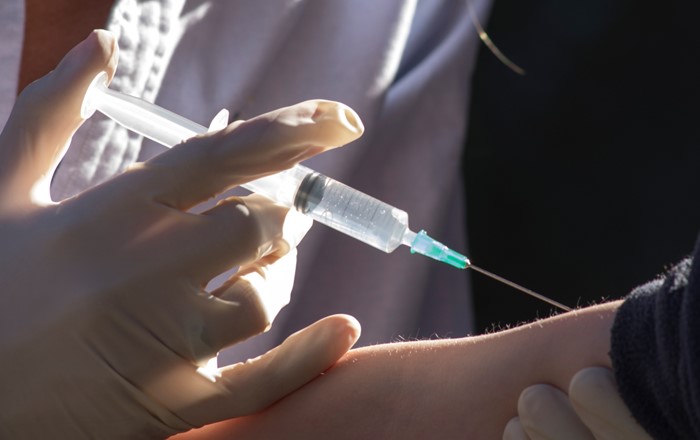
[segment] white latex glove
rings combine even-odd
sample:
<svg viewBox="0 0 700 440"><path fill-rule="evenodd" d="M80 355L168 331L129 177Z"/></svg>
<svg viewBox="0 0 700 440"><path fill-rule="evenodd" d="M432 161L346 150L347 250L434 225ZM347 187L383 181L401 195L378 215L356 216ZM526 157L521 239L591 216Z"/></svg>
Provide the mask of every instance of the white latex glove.
<svg viewBox="0 0 700 440"><path fill-rule="evenodd" d="M325 101L310 101L232 125L219 132L192 139L83 194L57 204L49 201L48 182L73 132L80 126L79 108L88 83L103 69L112 75L116 62L116 44L111 34L99 30L73 49L53 72L23 91L0 138L0 419L0 438L156 438L262 409L320 374L346 352L359 336L359 325L349 316L328 317L293 336L267 354L248 362L201 374L196 370L222 348L265 330L279 309L288 301L294 275L295 247L310 225L306 219L259 197L233 198L198 216L186 210L232 186L285 169L308 157L361 136L362 126L354 112L342 104ZM221 288L209 294L203 290L211 278L236 265L242 269Z"/></svg>
<svg viewBox="0 0 700 440"><path fill-rule="evenodd" d="M570 383L568 396L556 387L543 384L534 385L525 389L521 394L518 404L518 416L507 424L503 438L507 440L542 440L546 439L587 440L591 439L606 440L616 440L651 439L633 418L618 393L613 374L608 368L592 367L580 371L575 375Z"/></svg>

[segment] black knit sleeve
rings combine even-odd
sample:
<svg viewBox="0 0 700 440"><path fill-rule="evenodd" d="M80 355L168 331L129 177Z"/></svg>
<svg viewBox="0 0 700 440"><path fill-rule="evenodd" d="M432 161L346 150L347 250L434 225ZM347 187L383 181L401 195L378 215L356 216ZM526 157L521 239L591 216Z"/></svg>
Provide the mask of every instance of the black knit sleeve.
<svg viewBox="0 0 700 440"><path fill-rule="evenodd" d="M635 289L628 297L619 310L612 330L611 355L620 393L637 420L655 439L700 439L700 240L693 256L681 262L662 277Z"/></svg>

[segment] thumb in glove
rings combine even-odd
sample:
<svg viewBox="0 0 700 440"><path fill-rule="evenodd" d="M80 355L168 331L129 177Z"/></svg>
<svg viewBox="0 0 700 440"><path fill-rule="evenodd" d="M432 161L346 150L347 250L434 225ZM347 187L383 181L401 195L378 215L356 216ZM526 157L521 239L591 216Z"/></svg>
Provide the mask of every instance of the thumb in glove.
<svg viewBox="0 0 700 440"><path fill-rule="evenodd" d="M49 185L54 172L65 153L72 136L82 123L80 109L85 92L95 75L101 71L106 71L110 81L117 66L118 48L114 35L104 30L95 30L83 41L72 49L51 73L27 86L19 96L0 138L0 181L0 209L25 208L34 205L45 205L50 203Z"/></svg>

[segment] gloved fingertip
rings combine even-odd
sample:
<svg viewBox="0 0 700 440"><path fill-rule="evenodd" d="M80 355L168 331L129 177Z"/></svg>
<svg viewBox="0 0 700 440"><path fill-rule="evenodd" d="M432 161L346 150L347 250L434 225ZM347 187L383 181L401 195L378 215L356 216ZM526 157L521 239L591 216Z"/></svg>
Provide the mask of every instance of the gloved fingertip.
<svg viewBox="0 0 700 440"><path fill-rule="evenodd" d="M514 417L509 420L505 427L503 435L503 440L529 440L521 424L519 417Z"/></svg>
<svg viewBox="0 0 700 440"><path fill-rule="evenodd" d="M622 438L651 439L636 421L619 394L613 372L609 368L599 367L590 367L580 371L572 378L569 388L569 397L578 414L597 438Z"/></svg>
<svg viewBox="0 0 700 440"><path fill-rule="evenodd" d="M108 74L108 84L113 78L117 67L119 56L119 48L116 36L110 31L102 29L98 29L93 32L97 34L101 47L104 49L104 53L109 54L106 59L105 67L103 70Z"/></svg>
<svg viewBox="0 0 700 440"><path fill-rule="evenodd" d="M317 99L302 102L276 111L262 117L274 116L274 124L278 128L277 133L281 142L288 143L293 140L309 149L308 154L317 154L323 151L341 146L353 141L360 137L364 131L364 126L358 114L348 106L340 102Z"/></svg>
<svg viewBox="0 0 700 440"><path fill-rule="evenodd" d="M309 217L293 209L290 209L285 218L283 226L282 236L284 240L288 245L290 249L295 249L309 231L313 224L313 220Z"/></svg>
<svg viewBox="0 0 700 440"><path fill-rule="evenodd" d="M334 334L330 335L329 337L337 341L344 340L347 344L348 349L352 347L358 340L361 334L361 325L355 317L345 314L337 314L325 318L320 321L324 321L332 327Z"/></svg>
<svg viewBox="0 0 700 440"><path fill-rule="evenodd" d="M347 321L348 328L350 333L349 334L353 337L355 342L358 340L361 334L361 325L359 321L355 317L351 315L344 314L340 315Z"/></svg>
<svg viewBox="0 0 700 440"><path fill-rule="evenodd" d="M100 29L95 29L85 39L68 52L58 65L55 72L62 78L68 78L72 79L86 69L99 73L99 71L105 71L110 81L115 73L118 57L118 47L115 35L111 31Z"/></svg>
<svg viewBox="0 0 700 440"><path fill-rule="evenodd" d="M221 300L239 305L245 312L245 320L241 319L239 323L244 330L242 333L248 336L268 331L276 314L271 312L270 306L265 304L259 293L257 285L262 283L262 277L256 273L252 272L245 275L236 275L217 291L216 296Z"/></svg>
<svg viewBox="0 0 700 440"><path fill-rule="evenodd" d="M364 131L364 126L360 118L356 112L348 106L340 102L323 100L314 100L313 102L316 107L314 112L312 118L318 128L318 137L323 140L319 142L330 148L344 145L353 141L360 137Z"/></svg>
<svg viewBox="0 0 700 440"><path fill-rule="evenodd" d="M82 122L81 108L86 91L96 76L101 72L105 72L110 80L114 75L118 61L118 47L116 39L112 32L104 30L95 30L66 54L55 69L26 88L20 95L18 108L25 113L20 119L33 128L34 132L41 132L45 139L50 139L50 144L63 145ZM26 113L32 116L27 119Z"/></svg>
<svg viewBox="0 0 700 440"><path fill-rule="evenodd" d="M588 401L603 393L612 393L617 394L617 388L614 376L611 370L607 368L597 367L592 367L583 369L576 373L570 382L569 389L569 394L573 400L581 400Z"/></svg>
<svg viewBox="0 0 700 440"><path fill-rule="evenodd" d="M294 255L288 255L283 259L278 260L274 267L270 266L253 264L240 268L238 273L232 277L218 296L221 300L242 304L251 316L256 318L250 320L248 326L254 334L268 331L277 315L290 302L291 281L294 275L295 263L295 250L293 250Z"/></svg>
<svg viewBox="0 0 700 440"><path fill-rule="evenodd" d="M340 102L323 100L315 100L317 108L311 118L318 124L328 123L331 125L338 125L345 130L338 131L340 135L344 135L345 139L339 139L341 145L353 141L362 135L364 131L364 126L358 114L350 107Z"/></svg>
<svg viewBox="0 0 700 440"><path fill-rule="evenodd" d="M282 345L286 352L287 365L302 365L307 364L305 368L313 364L322 368L319 372L328 368L350 350L360 336L360 323L351 315L338 314L325 317L287 337Z"/></svg>

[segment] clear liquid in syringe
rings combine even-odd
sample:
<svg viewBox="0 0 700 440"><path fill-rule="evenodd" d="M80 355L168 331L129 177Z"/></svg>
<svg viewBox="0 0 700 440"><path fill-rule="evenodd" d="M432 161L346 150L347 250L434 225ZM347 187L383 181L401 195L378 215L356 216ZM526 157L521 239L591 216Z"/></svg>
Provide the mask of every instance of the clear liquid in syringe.
<svg viewBox="0 0 700 440"><path fill-rule="evenodd" d="M319 173L312 172L305 176L296 193L294 205L297 210L330 227L353 237L385 252L391 252L400 246L408 228L408 214L403 211L341 183Z"/></svg>

